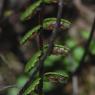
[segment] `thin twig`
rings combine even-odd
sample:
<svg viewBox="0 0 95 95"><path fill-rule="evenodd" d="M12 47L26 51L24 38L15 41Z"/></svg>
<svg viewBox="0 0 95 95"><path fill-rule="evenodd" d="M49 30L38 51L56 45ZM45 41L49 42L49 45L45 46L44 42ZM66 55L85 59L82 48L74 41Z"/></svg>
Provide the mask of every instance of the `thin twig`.
<svg viewBox="0 0 95 95"><path fill-rule="evenodd" d="M79 65L75 71L73 73L69 74L69 77L68 82L71 81L72 77L76 75L77 76L80 74L82 69L83 69L85 65L85 61L87 54L88 56L89 51L89 47L93 38L95 29L95 17L94 20L91 30L89 37L86 44L84 48L85 50L81 60L80 59ZM66 84L65 83L65 85L66 85Z"/></svg>
<svg viewBox="0 0 95 95"><path fill-rule="evenodd" d="M95 17L94 20L90 34L88 39L87 44L86 44L84 49L85 49L84 53L81 60L80 60L79 64L80 64L76 71L74 72L74 76L76 73L76 75L80 73L82 68L85 66L85 63L84 63L87 55L89 51L89 47L93 38L95 29Z"/></svg>
<svg viewBox="0 0 95 95"><path fill-rule="evenodd" d="M6 90L10 88L17 88L17 85L8 85L0 87L0 92Z"/></svg>
<svg viewBox="0 0 95 95"><path fill-rule="evenodd" d="M37 73L41 64L44 63L44 62L46 59L51 53L53 49L54 43L57 35L59 31L61 18L62 14L63 2L63 0L60 0L59 3L59 5L57 17L56 26L55 30L54 30L51 38L50 41L49 45L47 50L40 59L39 62L38 62L36 67L35 67L33 72L31 76L24 86L24 88L23 86L21 90L20 90L18 95L23 95L23 93L25 90L26 89L27 89L30 84L30 83L34 78L34 77Z"/></svg>
<svg viewBox="0 0 95 95"><path fill-rule="evenodd" d="M78 77L77 76L73 76L72 79L72 87L73 91L72 95L78 95Z"/></svg>

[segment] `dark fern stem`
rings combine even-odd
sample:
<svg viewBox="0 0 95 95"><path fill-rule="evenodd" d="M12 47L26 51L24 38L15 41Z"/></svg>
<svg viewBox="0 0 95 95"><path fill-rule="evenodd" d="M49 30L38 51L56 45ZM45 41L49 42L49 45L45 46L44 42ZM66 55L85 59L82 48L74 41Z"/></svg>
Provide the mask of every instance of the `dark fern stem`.
<svg viewBox="0 0 95 95"><path fill-rule="evenodd" d="M45 6L43 2L43 0L42 0L41 9L40 7L39 16L39 23L41 26L39 33L39 47L41 51L41 56L40 57L44 54L43 45L43 38L42 34L44 30L43 28L43 24L44 14L44 10ZM43 95L43 87L44 73L44 62L40 65L39 66L39 76L41 79L38 86L38 93L39 95Z"/></svg>
<svg viewBox="0 0 95 95"><path fill-rule="evenodd" d="M18 95L23 95L23 92L27 89L31 82L34 78L38 71L40 67L44 62L46 59L52 52L54 44L55 41L58 33L59 33L60 25L61 18L62 14L63 4L63 0L60 0L59 3L59 5L57 17L56 26L55 30L54 30L50 40L50 42L48 46L46 53L45 51L44 54L40 57L39 61L33 71L29 79L19 92Z"/></svg>

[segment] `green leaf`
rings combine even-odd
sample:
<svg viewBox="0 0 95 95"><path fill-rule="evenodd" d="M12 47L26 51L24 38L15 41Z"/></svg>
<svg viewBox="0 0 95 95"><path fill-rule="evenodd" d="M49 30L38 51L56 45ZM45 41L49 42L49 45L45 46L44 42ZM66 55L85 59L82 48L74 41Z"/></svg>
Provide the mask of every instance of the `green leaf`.
<svg viewBox="0 0 95 95"><path fill-rule="evenodd" d="M67 56L69 57L65 57L65 59L63 59L63 63L66 71L69 72L74 72L78 66L79 65L77 61L71 56Z"/></svg>
<svg viewBox="0 0 95 95"><path fill-rule="evenodd" d="M82 36L84 39L88 39L88 38L90 34L90 32L85 30L81 30L81 32L80 32Z"/></svg>
<svg viewBox="0 0 95 95"><path fill-rule="evenodd" d="M24 44L34 33L38 32L38 30L39 30L41 26L39 25L37 26L31 30L27 32L24 36L25 37L22 37L21 41L20 39L20 44Z"/></svg>
<svg viewBox="0 0 95 95"><path fill-rule="evenodd" d="M21 14L20 18L22 21L29 17L29 16L33 15L33 14L40 5L42 1L40 0L37 1L31 5L22 13Z"/></svg>
<svg viewBox="0 0 95 95"><path fill-rule="evenodd" d="M55 44L52 52L52 55L67 55L69 53L70 49L65 46L61 45ZM48 47L48 45L44 45L44 49L47 49Z"/></svg>
<svg viewBox="0 0 95 95"><path fill-rule="evenodd" d="M39 0L37 1L31 5L23 12L21 14L20 18L22 21L28 19L29 16L30 18L32 14L33 16L33 14L41 4L42 2L43 1ZM44 0L44 3L48 4L52 3L56 3L56 1L54 0Z"/></svg>
<svg viewBox="0 0 95 95"><path fill-rule="evenodd" d="M61 77L59 76L64 77L68 77L68 75L64 72L65 73L55 72L49 72L45 73L45 76L56 76Z"/></svg>
<svg viewBox="0 0 95 95"><path fill-rule="evenodd" d="M78 47L74 50L73 54L74 58L78 61L81 59L84 52L84 49L82 47Z"/></svg>
<svg viewBox="0 0 95 95"><path fill-rule="evenodd" d="M28 77L24 76L20 76L17 80L17 84L19 88L20 86L20 88L24 86L24 85L28 79Z"/></svg>
<svg viewBox="0 0 95 95"><path fill-rule="evenodd" d="M70 49L68 47L61 45L59 45L55 44L54 47L55 51L53 49L53 53L54 51L55 53L57 48L59 50L56 52L60 54L58 55L67 55L69 53Z"/></svg>
<svg viewBox="0 0 95 95"><path fill-rule="evenodd" d="M68 74L64 72L48 72L44 74L45 78L53 82L55 82L64 83L68 78Z"/></svg>
<svg viewBox="0 0 95 95"><path fill-rule="evenodd" d="M33 95L39 95L35 92L31 92L32 94Z"/></svg>
<svg viewBox="0 0 95 95"><path fill-rule="evenodd" d="M39 25L35 27L25 34L24 36L20 41L21 44L24 44L28 39L32 37L33 34L39 32L39 30L41 26ZM45 18L43 22L43 26L46 30L51 24L55 24L57 19L55 18L47 18L46 19ZM71 23L68 21L64 19L61 19L61 22L63 26L64 24L64 29L69 27Z"/></svg>
<svg viewBox="0 0 95 95"><path fill-rule="evenodd" d="M92 54L95 54L95 40L92 40L90 47L90 50Z"/></svg>
<svg viewBox="0 0 95 95"><path fill-rule="evenodd" d="M59 1L57 0L44 0L44 3L50 4L51 3L57 3Z"/></svg>
<svg viewBox="0 0 95 95"><path fill-rule="evenodd" d="M33 55L28 62L25 67L25 72L29 72L31 69L32 71L32 69L35 65L39 59L40 55L41 55L41 51L39 51Z"/></svg>
<svg viewBox="0 0 95 95"><path fill-rule="evenodd" d="M48 26L52 24L56 24L56 22L57 18L47 18L43 21L46 22L47 22L47 24L46 29L47 27ZM69 28L71 24L71 22L69 22L69 21L65 19L61 19L61 23L64 27L65 28ZM45 27L45 26L44 25L44 27Z"/></svg>
<svg viewBox="0 0 95 95"><path fill-rule="evenodd" d="M60 60L61 56L52 55L48 56L44 63L46 64L43 66L48 67L54 66L53 65L53 63L59 60Z"/></svg>
<svg viewBox="0 0 95 95"><path fill-rule="evenodd" d="M54 87L52 83L48 81L44 81L43 86L43 88L44 92L48 92L52 90L53 88L54 90Z"/></svg>
<svg viewBox="0 0 95 95"><path fill-rule="evenodd" d="M66 41L66 45L70 48L75 48L73 47L77 46L77 41L73 39L67 39Z"/></svg>
<svg viewBox="0 0 95 95"><path fill-rule="evenodd" d="M25 90L24 95L27 95L34 91L37 85L39 84L40 78L38 78L33 81L32 82L31 84L30 82L30 86Z"/></svg>

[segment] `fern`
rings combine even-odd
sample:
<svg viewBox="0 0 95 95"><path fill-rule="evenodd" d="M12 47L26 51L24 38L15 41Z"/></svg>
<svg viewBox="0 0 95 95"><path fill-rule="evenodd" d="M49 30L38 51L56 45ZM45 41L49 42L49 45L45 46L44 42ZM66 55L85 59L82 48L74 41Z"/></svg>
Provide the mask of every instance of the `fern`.
<svg viewBox="0 0 95 95"><path fill-rule="evenodd" d="M70 49L68 47L61 45L55 44L53 50L51 54L54 55L65 55L69 54ZM47 50L48 46L47 44L45 45L44 46L44 50Z"/></svg>
<svg viewBox="0 0 95 95"><path fill-rule="evenodd" d="M34 14L39 6L41 5L42 1L43 0L39 0L29 6L25 11L21 13L20 19L23 21L24 20L26 20ZM57 1L55 0L44 0L44 3L48 4L53 3L57 3Z"/></svg>
<svg viewBox="0 0 95 95"><path fill-rule="evenodd" d="M28 39L32 37L33 34L39 32L39 30L41 26L42 25L39 25L35 27L24 35L24 36L20 41L21 44L24 44ZM50 25L55 24L56 20L56 18L48 18L44 19L43 24L43 26L46 30ZM68 21L64 19L61 19L61 24L63 25L64 29L69 27L71 23Z"/></svg>
<svg viewBox="0 0 95 95"><path fill-rule="evenodd" d="M45 76L50 77L48 76L60 77L64 77L68 78L68 75L64 72L65 73L55 72L48 72L44 74Z"/></svg>
<svg viewBox="0 0 95 95"><path fill-rule="evenodd" d="M64 28L69 28L70 24L71 24L68 20L64 19L61 19L61 24L65 25L64 26ZM50 23L55 24L57 19L55 18L47 18L43 21L46 22L52 22Z"/></svg>
<svg viewBox="0 0 95 95"><path fill-rule="evenodd" d="M44 74L44 72L42 72L41 77L39 73L39 77L41 78L38 78L38 75L36 76L37 73L41 71L38 71L42 69L40 65L44 65L42 64L50 54L63 55L68 54L69 50L67 47L60 45L56 45L55 43L54 47L54 49L52 44L56 41L52 42L49 44L53 47L51 49L53 48L53 52L52 50L51 53L48 54L49 50L47 50L48 45L44 45L44 42L43 45L44 46L43 49L43 54L42 56L41 50L38 50L30 59L27 63L25 67L25 72L28 73L34 68L37 63L40 63L36 66L38 66L37 69L35 69L29 80L25 85L21 91L20 90L21 95L25 95L34 94L35 92L35 90L39 83L40 88L42 88L43 83L39 82L42 80L43 82L47 80L45 80L46 79L50 80L48 81L53 81L57 82L56 81L60 83L64 83L68 78L68 74L64 72L48 72ZM61 7L59 3L59 5L58 16L59 16L58 18L50 17L52 18L47 18L43 20L43 27L42 25L38 25L34 27L26 33L22 39L21 39L20 43L23 44L27 42L28 40L32 38L34 34L38 34L38 36L40 31L39 31L42 26L44 30L45 29L51 29L53 32L54 28L56 31L58 27L56 29L56 25L58 22L56 21L60 21L60 25L59 28L65 30L63 29L70 28L68 27L72 24L67 20L63 19L60 18L62 13L62 11L59 11L62 9L62 5ZM61 0L60 3L59 0L43 0L43 3L42 0L37 0L39 1L36 1L32 4L23 12L23 14L22 12L20 17L21 21L27 20L30 17L34 15L38 8L40 7L41 3L49 4L54 3L58 3L59 1L60 4ZM43 61L40 62L39 59L41 56ZM54 37L58 36L56 34L58 33L55 33ZM42 76L43 77L46 78L43 80ZM46 55L43 55L45 54L44 52L46 52ZM51 28L49 27L54 26ZM42 93L44 92L42 91L41 91ZM55 40L54 38L53 40Z"/></svg>
<svg viewBox="0 0 95 95"><path fill-rule="evenodd" d="M31 69L32 71L32 69L35 65L35 63L37 63L41 54L41 51L39 51L33 55L28 62L25 67L25 71L26 73L30 71Z"/></svg>
<svg viewBox="0 0 95 95"><path fill-rule="evenodd" d="M65 83L66 82L68 78L68 74L64 72L48 72L44 74L46 80L48 80L54 83Z"/></svg>
<svg viewBox="0 0 95 95"><path fill-rule="evenodd" d="M49 4L54 3L58 3L58 0L44 0L44 3Z"/></svg>
<svg viewBox="0 0 95 95"><path fill-rule="evenodd" d="M41 4L41 0L36 1L34 4L30 5L23 13L22 12L20 18L22 21L25 20L32 15L33 15L33 14L40 5Z"/></svg>
<svg viewBox="0 0 95 95"><path fill-rule="evenodd" d="M24 44L29 38L31 38L34 33L38 32L38 30L39 30L41 26L39 25L33 28L33 29L29 31L24 35L20 41L20 44Z"/></svg>
<svg viewBox="0 0 95 95"><path fill-rule="evenodd" d="M34 92L35 89L38 84L39 84L40 78L35 79L34 82L33 80L31 84L30 82L30 86L27 86L29 87L25 90L23 95L28 95L33 92Z"/></svg>
<svg viewBox="0 0 95 95"><path fill-rule="evenodd" d="M32 70L32 69L38 61L41 54L41 51L39 51L33 55L31 59L30 57L30 59L26 65L25 68L25 72L28 72ZM69 50L69 49L61 45L54 45L54 48L52 54L55 55L64 55L68 54ZM43 47L44 51L47 50L48 45L44 45L44 49Z"/></svg>

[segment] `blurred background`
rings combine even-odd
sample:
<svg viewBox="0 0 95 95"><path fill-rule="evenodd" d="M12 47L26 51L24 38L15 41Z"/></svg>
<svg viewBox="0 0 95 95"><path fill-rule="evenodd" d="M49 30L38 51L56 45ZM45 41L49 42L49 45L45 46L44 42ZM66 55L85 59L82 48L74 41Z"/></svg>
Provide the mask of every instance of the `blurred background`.
<svg viewBox="0 0 95 95"><path fill-rule="evenodd" d="M20 21L20 13L24 11L27 7L34 3L37 0L0 0L0 95L17 95L18 92L28 79L29 75L24 73L24 67L27 62L32 55L36 52L39 47L38 42L38 40L36 36L23 45L20 45L20 40L30 29L38 24L39 18L37 13L36 13L28 20L24 21ZM69 74L75 72L77 68L80 64L80 61L85 50L85 48L84 47L89 37L93 22L95 18L95 0L68 0L68 2L65 1L67 0L64 0L64 4L62 18L69 20L71 22L71 26L67 29L66 29L59 34L57 43L61 44L68 47L70 50L69 54L65 56L52 56L48 57L44 64L45 70L45 72L50 71L55 71L66 72ZM95 33L94 33L89 49L86 59L83 66L81 66L79 75L71 77L71 80L67 83L65 85L56 83L49 82L45 82L44 85L44 89L45 95L95 95ZM56 17L57 13L57 11L56 11L58 7L57 3L53 4L47 4L45 5L45 9L44 18L51 17ZM45 29L46 33L44 35L45 37L49 37L51 35L51 31Z"/></svg>

